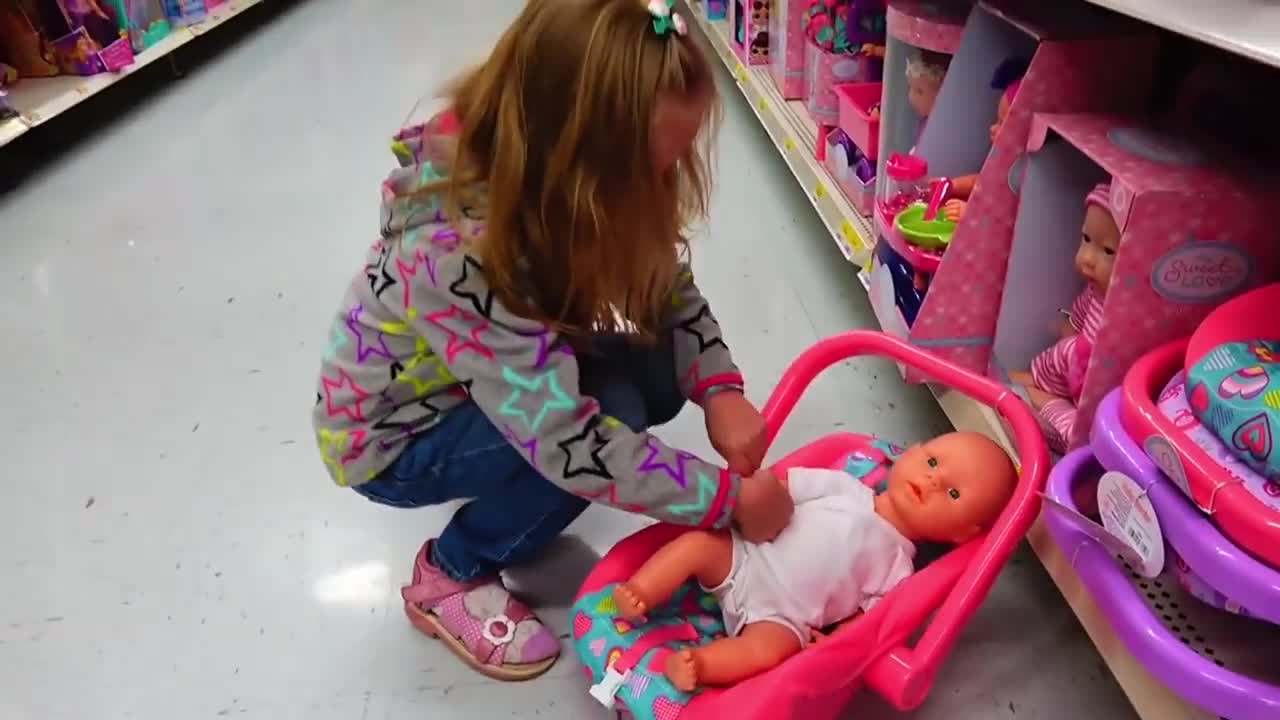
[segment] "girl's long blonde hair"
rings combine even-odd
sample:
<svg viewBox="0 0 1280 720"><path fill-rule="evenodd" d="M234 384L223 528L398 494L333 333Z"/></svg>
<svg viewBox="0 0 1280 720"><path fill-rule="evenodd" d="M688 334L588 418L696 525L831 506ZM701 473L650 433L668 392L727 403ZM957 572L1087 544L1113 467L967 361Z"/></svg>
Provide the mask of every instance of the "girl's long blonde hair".
<svg viewBox="0 0 1280 720"><path fill-rule="evenodd" d="M719 114L712 70L692 37L657 33L644 0L530 0L517 20L503 35L487 61L460 79L450 93L461 128L448 196L453 217L476 191L484 195L484 230L474 243L491 287L509 311L547 324L574 339L598 332L630 332L648 338L655 337L675 283L675 264L686 243L682 231L706 215L710 192L710 130ZM660 97L698 104L689 106L704 109L696 142L665 172L654 168L652 122Z"/></svg>

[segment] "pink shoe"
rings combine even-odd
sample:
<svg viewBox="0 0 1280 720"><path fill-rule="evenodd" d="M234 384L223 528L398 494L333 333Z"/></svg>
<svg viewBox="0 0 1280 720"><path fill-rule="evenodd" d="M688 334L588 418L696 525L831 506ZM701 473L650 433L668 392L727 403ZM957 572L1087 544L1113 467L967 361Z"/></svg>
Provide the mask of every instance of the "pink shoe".
<svg viewBox="0 0 1280 720"><path fill-rule="evenodd" d="M416 557L412 584L402 589L406 614L413 625L420 631L445 643L451 651L475 670L487 676L504 681L517 681L535 678L550 669L560 654L560 643L527 606L512 596L498 578L466 584L452 580L429 561L432 544L429 540Z"/></svg>

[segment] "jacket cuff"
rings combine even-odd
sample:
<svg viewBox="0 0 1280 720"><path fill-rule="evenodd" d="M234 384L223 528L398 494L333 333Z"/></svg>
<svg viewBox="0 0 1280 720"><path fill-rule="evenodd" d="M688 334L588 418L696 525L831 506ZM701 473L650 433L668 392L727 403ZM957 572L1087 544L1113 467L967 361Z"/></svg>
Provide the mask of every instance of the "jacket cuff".
<svg viewBox="0 0 1280 720"><path fill-rule="evenodd" d="M740 476L731 473L727 470L721 470L717 493L702 521L698 526L701 529L727 529L731 524L734 510L736 506L741 480Z"/></svg>
<svg viewBox="0 0 1280 720"><path fill-rule="evenodd" d="M700 405L713 395L726 390L744 391L745 385L743 377L740 373L732 372L713 375L703 379L694 387L688 400Z"/></svg>

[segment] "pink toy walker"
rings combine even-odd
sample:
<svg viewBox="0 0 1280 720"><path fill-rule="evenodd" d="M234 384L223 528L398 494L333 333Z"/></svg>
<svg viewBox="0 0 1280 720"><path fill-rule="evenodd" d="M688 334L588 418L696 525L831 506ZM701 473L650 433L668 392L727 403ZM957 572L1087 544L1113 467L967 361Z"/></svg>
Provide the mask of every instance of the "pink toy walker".
<svg viewBox="0 0 1280 720"><path fill-rule="evenodd" d="M1048 451L1035 417L1021 399L1004 387L882 333L854 331L823 340L804 352L787 370L764 408L771 443L802 393L820 372L845 359L862 355L884 356L916 369L994 408L1010 424L1021 463L1019 483L1012 499L989 534L953 549L909 578L865 615L834 633L827 642L815 644L774 669L727 689L707 690L696 696L679 715L679 720L779 720L786 717L818 720L837 717L863 683L901 710L922 704L940 667L965 624L984 599L1002 567L1039 513L1040 495L1049 468ZM686 529L659 523L625 538L607 553L584 582L579 598L627 578L660 547ZM827 436L788 455L774 466L781 471L793 466L842 468L850 453L869 446L870 436L842 432ZM924 626L914 648L903 643Z"/></svg>
<svg viewBox="0 0 1280 720"><path fill-rule="evenodd" d="M1165 385L1181 369L1188 342L1184 340L1170 343L1143 357L1130 370L1125 379L1121 419L1126 430L1176 484L1189 494L1201 511L1207 513L1227 537L1274 567L1280 567L1280 514L1260 502L1241 480L1231 474L1156 406L1156 401Z"/></svg>

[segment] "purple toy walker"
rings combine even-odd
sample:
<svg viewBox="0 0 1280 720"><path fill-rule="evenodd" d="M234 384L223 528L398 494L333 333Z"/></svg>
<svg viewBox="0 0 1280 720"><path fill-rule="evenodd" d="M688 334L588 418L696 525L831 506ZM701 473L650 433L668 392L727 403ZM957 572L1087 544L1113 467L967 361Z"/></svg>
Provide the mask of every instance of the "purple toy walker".
<svg viewBox="0 0 1280 720"><path fill-rule="evenodd" d="M1073 487L1096 478L1104 469L1125 473L1144 488L1160 520L1169 560L1161 576L1151 580L1140 576L1062 514L1045 513L1048 528L1124 644L1149 671L1185 699L1229 720L1272 720L1280 717L1280 664L1274 657L1280 641L1280 624L1280 573L1237 548L1165 476L1125 431L1120 421L1121 390L1114 390L1098 405L1089 445L1069 453L1051 472L1046 493L1053 501L1074 509ZM1175 562L1191 570L1207 584L1246 607L1253 618L1236 615L1203 604L1182 587L1175 575Z"/></svg>

